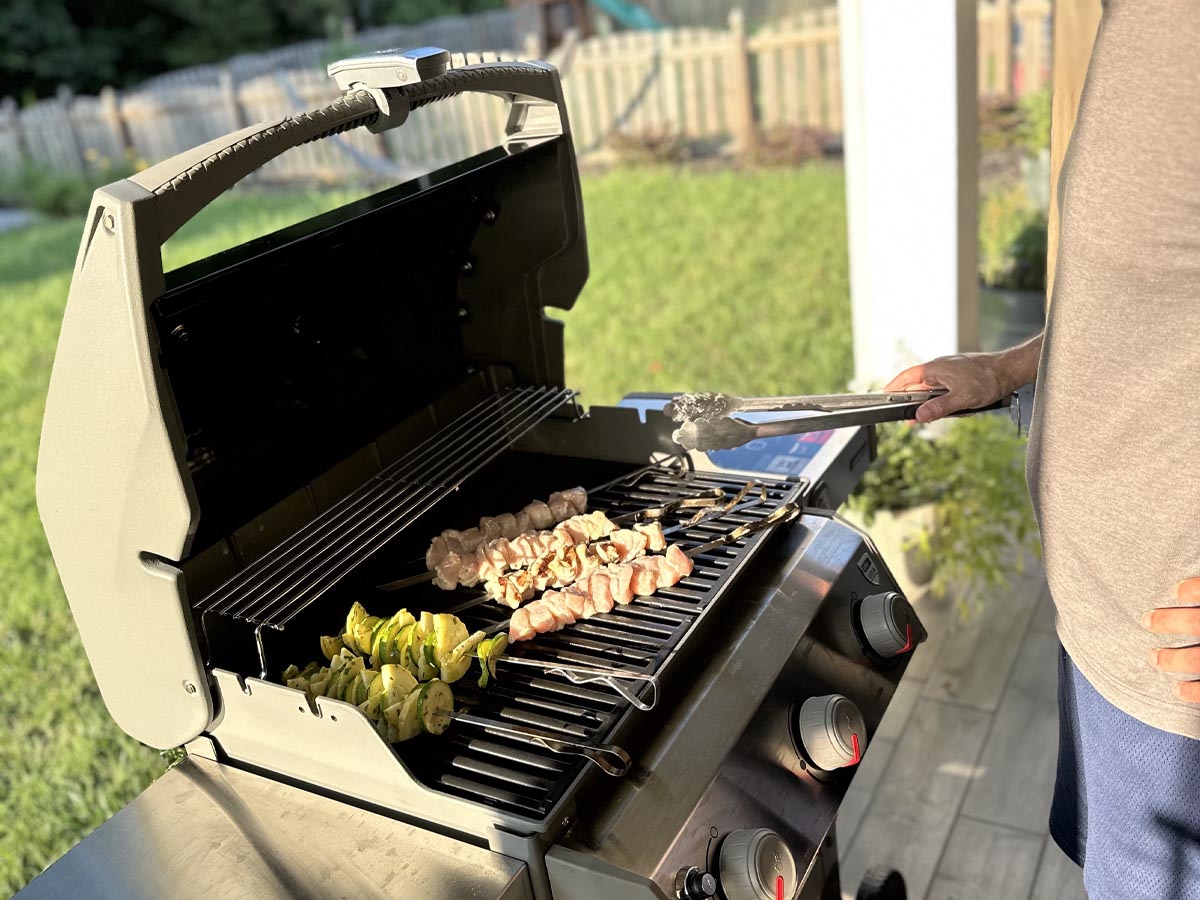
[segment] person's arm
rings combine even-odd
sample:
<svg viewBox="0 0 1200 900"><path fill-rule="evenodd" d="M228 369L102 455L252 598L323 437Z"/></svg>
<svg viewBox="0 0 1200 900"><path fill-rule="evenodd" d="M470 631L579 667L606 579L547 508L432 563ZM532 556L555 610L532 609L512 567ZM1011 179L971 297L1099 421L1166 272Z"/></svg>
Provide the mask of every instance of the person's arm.
<svg viewBox="0 0 1200 900"><path fill-rule="evenodd" d="M916 417L919 422L927 423L964 409L974 409L988 406L1036 379L1044 334L1040 334L1018 346L996 353L975 353L942 357L904 370L889 382L886 391L926 390L945 387L948 393L927 402L918 408Z"/></svg>

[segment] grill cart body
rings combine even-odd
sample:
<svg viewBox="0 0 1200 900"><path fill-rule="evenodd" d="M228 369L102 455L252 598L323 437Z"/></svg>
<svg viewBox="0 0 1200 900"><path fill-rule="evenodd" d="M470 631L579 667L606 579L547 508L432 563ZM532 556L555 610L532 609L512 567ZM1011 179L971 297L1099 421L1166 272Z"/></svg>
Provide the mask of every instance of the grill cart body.
<svg viewBox="0 0 1200 900"><path fill-rule="evenodd" d="M39 460L38 500L52 552L105 704L124 731L155 748L186 746L189 757L29 886L23 896L62 894L83 879L112 896L394 896L564 899L765 896L777 869L789 897L836 896L836 855L830 851L836 809L923 632L871 541L831 515L874 455L869 428L764 444L756 458L680 452L654 397L584 410L564 381L563 327L546 310L571 308L587 278L586 242L577 168L558 73L541 63L451 65L447 54L429 48L330 67L347 94L330 107L233 133L96 192L76 265L51 381ZM385 615L397 607L456 612L473 629L503 629L503 608L425 584L391 595L378 587L410 570L434 533L581 482L593 508L621 514L718 489L732 496L752 481L751 501L697 523L684 511L665 521L696 566L677 586L511 649L493 686L456 682L455 695L471 712L445 733L390 746L357 707L280 684L286 664L309 660L355 599ZM463 91L484 91L509 103L507 127L496 149L166 274L160 245L217 194L291 147L353 128L394 128L425 105ZM633 758L623 778L607 777L588 761L616 746ZM787 524L761 527L796 506L805 511ZM748 534L718 547L713 540L741 525Z"/></svg>

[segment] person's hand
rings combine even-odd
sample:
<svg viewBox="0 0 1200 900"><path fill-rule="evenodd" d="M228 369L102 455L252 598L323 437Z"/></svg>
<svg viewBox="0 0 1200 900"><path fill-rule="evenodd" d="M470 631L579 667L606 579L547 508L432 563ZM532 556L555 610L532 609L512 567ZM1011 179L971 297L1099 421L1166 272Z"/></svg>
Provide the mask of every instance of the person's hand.
<svg viewBox="0 0 1200 900"><path fill-rule="evenodd" d="M1153 609L1142 615L1141 624L1155 634L1191 636L1200 642L1200 578L1191 578L1180 583L1173 589L1173 597L1178 603L1186 605ZM1151 651L1149 658L1151 664L1163 672L1178 673L1200 676L1200 645L1180 648L1159 648ZM1200 704L1200 681L1183 681L1175 685L1175 693L1182 699Z"/></svg>
<svg viewBox="0 0 1200 900"><path fill-rule="evenodd" d="M946 388L948 393L923 403L916 411L917 422L927 423L965 409L983 408L1000 400L1012 391L1000 354L978 353L942 357L929 362L906 369L890 381L884 389L889 392L913 391Z"/></svg>

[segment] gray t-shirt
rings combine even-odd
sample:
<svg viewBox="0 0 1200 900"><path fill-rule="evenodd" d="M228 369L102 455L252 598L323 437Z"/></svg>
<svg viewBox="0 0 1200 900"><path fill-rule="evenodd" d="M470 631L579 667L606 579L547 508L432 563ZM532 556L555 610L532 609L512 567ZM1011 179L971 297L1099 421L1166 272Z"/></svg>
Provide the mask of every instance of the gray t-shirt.
<svg viewBox="0 0 1200 900"><path fill-rule="evenodd" d="M1200 575L1200 3L1195 0L1109 0L1105 7L1061 181L1062 222L1057 271L1039 375L1028 461L1030 490L1041 528L1047 574L1058 613L1058 635L1083 674L1116 707L1153 726L1200 740L1200 707L1175 697L1172 685L1182 677L1160 673L1147 662L1155 646L1184 646L1198 641L1150 634L1138 622L1147 609L1172 605L1171 589L1179 580Z"/></svg>

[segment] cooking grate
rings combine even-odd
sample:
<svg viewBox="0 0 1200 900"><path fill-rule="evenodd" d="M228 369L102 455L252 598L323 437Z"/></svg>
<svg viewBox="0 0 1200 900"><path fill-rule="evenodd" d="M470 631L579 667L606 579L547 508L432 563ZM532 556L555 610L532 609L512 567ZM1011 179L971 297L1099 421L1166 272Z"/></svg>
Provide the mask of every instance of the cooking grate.
<svg viewBox="0 0 1200 900"><path fill-rule="evenodd" d="M509 388L484 399L300 529L196 603L196 610L229 616L259 625L280 628L391 540L463 482L575 396L569 389L546 387Z"/></svg>
<svg viewBox="0 0 1200 900"><path fill-rule="evenodd" d="M676 586L566 628L510 647L509 657L623 670L660 676L697 622L713 607L772 531L767 531L696 556L694 573ZM427 786L534 819L547 818L588 763L580 757L559 755L527 742L460 720L438 739L420 739L397 746L397 751L419 780ZM595 745L606 743L634 704L603 686L574 684L562 675L500 661L499 679L480 691L471 676L455 684L456 703L473 715L503 726L527 726L553 737ZM733 496L745 485L744 480L726 475L653 467L589 495L589 507L617 515L720 487ZM670 536L686 550L705 543L741 524L756 522L800 495L805 485L799 482L761 481L768 498L759 506L721 515ZM508 610L482 600L457 612L470 629L494 627L506 620ZM695 511L683 510L663 525L683 524ZM640 689L642 696L655 688L645 683Z"/></svg>

